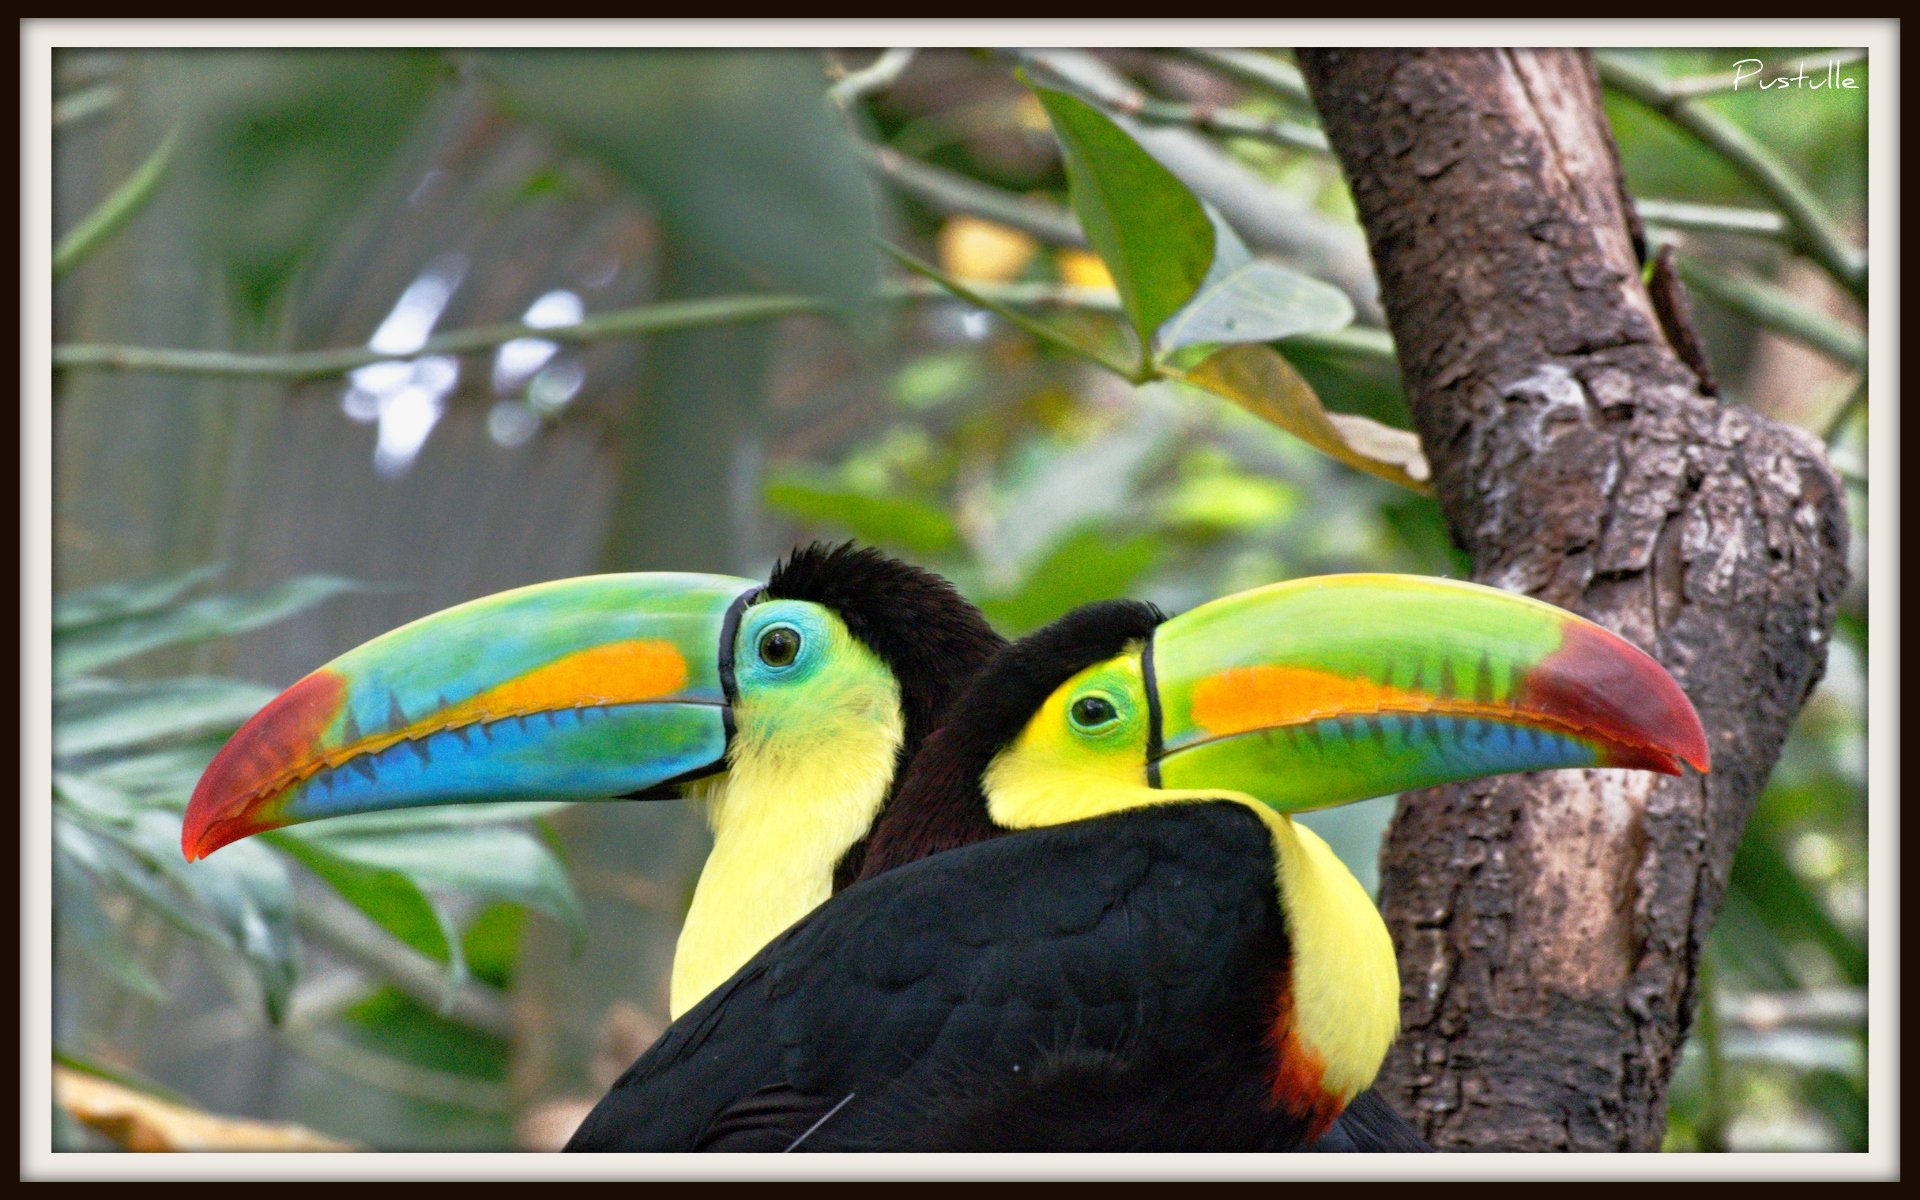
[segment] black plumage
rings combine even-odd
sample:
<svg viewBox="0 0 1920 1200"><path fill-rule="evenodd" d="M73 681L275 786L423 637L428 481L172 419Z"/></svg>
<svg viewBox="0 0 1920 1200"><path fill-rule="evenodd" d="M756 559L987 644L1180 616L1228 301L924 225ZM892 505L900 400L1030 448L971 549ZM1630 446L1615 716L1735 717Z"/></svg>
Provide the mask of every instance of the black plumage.
<svg viewBox="0 0 1920 1200"><path fill-rule="evenodd" d="M1258 1064L1264 1058L1262 1010L1239 1003L1248 994L1271 994L1287 956L1275 895L1268 837L1258 819L1235 804L1173 805L1054 827L931 856L855 885L771 944L732 980L689 1011L614 1086L568 1145L575 1150L833 1150L1285 1148L1300 1140L1298 1122L1266 1111L1259 1070L1214 1070L1210 1064Z"/></svg>

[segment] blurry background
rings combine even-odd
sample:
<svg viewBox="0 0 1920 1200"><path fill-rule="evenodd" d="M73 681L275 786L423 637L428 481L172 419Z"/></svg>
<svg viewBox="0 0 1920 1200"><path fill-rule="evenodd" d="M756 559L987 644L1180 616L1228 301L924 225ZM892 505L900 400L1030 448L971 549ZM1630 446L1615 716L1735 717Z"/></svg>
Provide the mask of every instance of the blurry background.
<svg viewBox="0 0 1920 1200"><path fill-rule="evenodd" d="M275 691L354 644L434 609L521 583L614 568L762 573L796 541L856 536L949 574L1011 636L1095 597L1135 594L1172 609L1279 577L1355 569L1465 574L1431 500L1335 462L1250 413L1168 381L1137 387L887 264L874 233L1084 342L1120 345L1108 269L1083 246L1048 118L1016 69L1106 110L1265 258L1345 292L1353 324L1274 343L1331 409L1406 428L1408 419L1351 202L1286 52L116 52L64 51L55 57L56 1042L67 1070L180 1103L135 1116L191 1142L191 1109L295 1123L321 1135L385 1149L552 1148L665 1022L666 966L708 835L692 807L660 803L420 816L234 848L189 870L178 860L178 809L223 735ZM1671 1149L1857 1149L1865 1146L1865 322L1846 260L1783 211L1782 178L1848 243L1864 242L1866 61L1842 50L1609 51L1602 68L1628 182L1656 244L1673 246L1725 397L1826 437L1849 485L1856 573L1827 670L1747 833L1703 975L1700 1017L1672 1093ZM1391 797L1311 818L1370 887ZM1859 89L1731 90L1735 62L1750 59L1858 82ZM111 1140L62 1115L63 1144L97 1149Z"/></svg>

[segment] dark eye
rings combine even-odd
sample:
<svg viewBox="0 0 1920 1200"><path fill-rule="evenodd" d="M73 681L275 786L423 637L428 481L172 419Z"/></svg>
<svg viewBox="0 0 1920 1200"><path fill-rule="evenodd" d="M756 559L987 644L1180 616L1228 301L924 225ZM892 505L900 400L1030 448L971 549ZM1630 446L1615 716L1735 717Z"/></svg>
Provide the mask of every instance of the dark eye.
<svg viewBox="0 0 1920 1200"><path fill-rule="evenodd" d="M761 634L758 645L758 655L768 666L781 667L791 664L797 656L801 647L801 639L798 632L788 626L774 626Z"/></svg>
<svg viewBox="0 0 1920 1200"><path fill-rule="evenodd" d="M1083 729L1096 729L1112 723L1119 717L1114 706L1107 698L1091 695L1075 700L1070 709L1070 717L1074 724Z"/></svg>

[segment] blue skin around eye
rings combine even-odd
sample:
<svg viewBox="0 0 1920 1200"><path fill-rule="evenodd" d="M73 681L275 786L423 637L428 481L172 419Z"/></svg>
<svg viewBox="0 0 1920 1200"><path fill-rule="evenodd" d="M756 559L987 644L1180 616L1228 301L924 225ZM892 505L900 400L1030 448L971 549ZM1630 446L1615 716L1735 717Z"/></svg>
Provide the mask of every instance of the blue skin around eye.
<svg viewBox="0 0 1920 1200"><path fill-rule="evenodd" d="M735 657L735 683L744 696L752 687L777 683L789 683L809 677L818 668L831 633L819 608L811 603L799 601L771 601L752 606L741 623ZM770 666L760 659L758 647L763 633L776 626L788 626L799 635L802 643L793 661L781 667Z"/></svg>

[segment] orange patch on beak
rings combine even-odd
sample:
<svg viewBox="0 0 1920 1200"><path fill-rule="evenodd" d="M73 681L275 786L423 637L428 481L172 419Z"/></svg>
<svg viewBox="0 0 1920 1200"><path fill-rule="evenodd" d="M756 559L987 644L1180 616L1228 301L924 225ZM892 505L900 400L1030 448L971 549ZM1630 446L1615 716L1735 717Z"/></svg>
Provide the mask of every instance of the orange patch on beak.
<svg viewBox="0 0 1920 1200"><path fill-rule="evenodd" d="M1437 696L1309 668L1261 665L1233 669L1203 680L1194 689L1191 717L1214 738L1255 730L1302 724L1320 719L1345 715L1382 713L1467 712L1477 707L1470 702L1449 701Z"/></svg>
<svg viewBox="0 0 1920 1200"><path fill-rule="evenodd" d="M685 685L689 671L684 656L673 643L662 640L638 640L612 643L580 651L504 683L432 717L433 723L457 725L505 714L545 711L563 708L638 703L673 693Z"/></svg>

